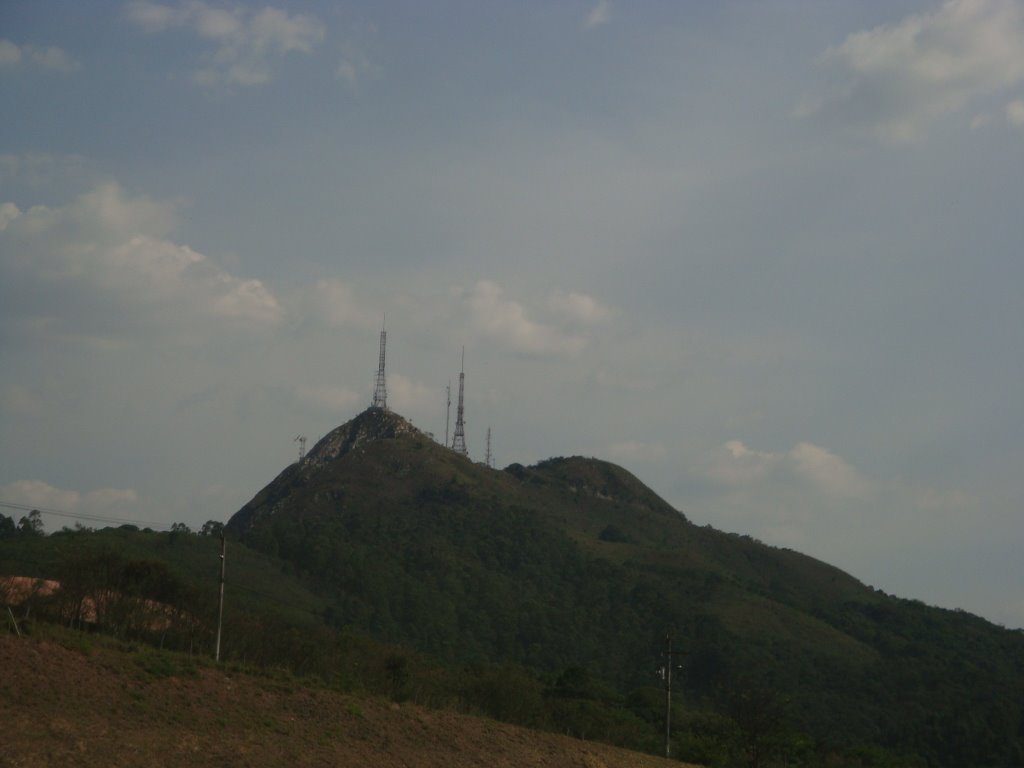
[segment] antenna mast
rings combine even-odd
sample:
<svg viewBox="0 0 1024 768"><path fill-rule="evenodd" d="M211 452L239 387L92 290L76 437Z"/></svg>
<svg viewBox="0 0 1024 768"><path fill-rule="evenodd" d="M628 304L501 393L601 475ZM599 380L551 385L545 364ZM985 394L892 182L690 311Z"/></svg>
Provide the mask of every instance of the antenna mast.
<svg viewBox="0 0 1024 768"><path fill-rule="evenodd" d="M386 396L387 397L385 378L385 361L386 331L382 325L382 330L380 336L379 367L377 372L374 392L371 407L387 410Z"/></svg>
<svg viewBox="0 0 1024 768"><path fill-rule="evenodd" d="M457 415L453 440L451 446L453 450L465 456L468 452L465 441L464 424L464 346L462 349L462 364L459 379L459 390L457 410Z"/></svg>
<svg viewBox="0 0 1024 768"><path fill-rule="evenodd" d="M493 468L493 458L491 450L491 428L489 426L486 434L486 442L485 465L489 468Z"/></svg>
<svg viewBox="0 0 1024 768"><path fill-rule="evenodd" d="M305 435L300 434L294 438L293 442L299 442L299 464L302 464L304 460L307 439Z"/></svg>

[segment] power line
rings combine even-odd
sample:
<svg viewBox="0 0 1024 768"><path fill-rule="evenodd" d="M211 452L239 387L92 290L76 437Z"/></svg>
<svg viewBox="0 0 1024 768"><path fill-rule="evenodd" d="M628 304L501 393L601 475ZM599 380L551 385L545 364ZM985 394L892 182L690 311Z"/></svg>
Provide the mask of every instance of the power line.
<svg viewBox="0 0 1024 768"><path fill-rule="evenodd" d="M66 518L108 523L125 524L131 524L143 526L170 529L171 525L166 523L157 523L150 521L146 521L118 518L81 513L75 513L43 507L28 505L0 500L0 507L28 512L37 511L43 514Z"/></svg>

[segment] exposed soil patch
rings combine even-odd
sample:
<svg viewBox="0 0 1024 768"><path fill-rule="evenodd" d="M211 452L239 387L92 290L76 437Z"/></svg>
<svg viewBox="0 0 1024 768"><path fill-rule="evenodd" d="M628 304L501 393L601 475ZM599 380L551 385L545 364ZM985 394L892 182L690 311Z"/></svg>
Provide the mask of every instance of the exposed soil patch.
<svg viewBox="0 0 1024 768"><path fill-rule="evenodd" d="M676 762L595 743L527 730L485 719L302 686L296 681L228 673L202 666L192 666L178 657L147 650L127 652L104 648L69 649L57 643L0 635L0 721L3 734L0 766L26 768L57 766L217 766L402 766L416 768L522 767L636 768L682 766Z"/></svg>

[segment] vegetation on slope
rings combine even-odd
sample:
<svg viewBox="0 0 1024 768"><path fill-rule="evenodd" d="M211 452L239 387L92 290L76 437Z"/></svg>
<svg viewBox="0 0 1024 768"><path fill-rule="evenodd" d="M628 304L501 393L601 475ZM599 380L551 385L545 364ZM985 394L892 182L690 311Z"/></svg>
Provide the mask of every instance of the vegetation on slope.
<svg viewBox="0 0 1024 768"><path fill-rule="evenodd" d="M934 764L1017 764L1024 761L1024 712L1019 694L1024 684L1024 638L964 613L934 609L879 593L834 568L800 554L693 525L622 468L576 456L497 472L444 449L391 414L370 410L323 440L334 447L327 456L314 448L311 463L291 466L229 521L229 529L256 548L289 562L329 603L326 617L337 626L356 626L390 642L404 643L449 661L510 661L554 676L579 667L621 692L653 686L666 634L689 653L682 659L681 692L691 710L729 716L742 702L761 701L762 709L777 709L789 729L837 750L866 746L916 754Z"/></svg>
<svg viewBox="0 0 1024 768"><path fill-rule="evenodd" d="M356 693L343 693L283 672L250 674L229 665L218 668L202 659L50 630L48 641L0 635L0 715L4 723L4 742L0 764L23 766L186 766L200 768L240 765L252 766L401 765L413 768L467 768L484 764L498 767L529 766L608 768L651 768L678 764L592 742L527 731L482 718L429 709Z"/></svg>
<svg viewBox="0 0 1024 768"><path fill-rule="evenodd" d="M497 471L475 464L435 444L395 415L370 410L324 438L303 465L291 465L229 521L229 599L225 613L226 658L313 675L346 690L373 690L399 700L467 709L522 724L659 752L662 748L664 695L658 675L666 634L687 655L676 658L673 754L710 765L1019 765L1024 763L1024 637L962 612L945 611L887 596L812 558L690 523L622 468L578 456ZM68 531L46 537L0 525L0 573L60 574L69 562L99 567L112 549L126 562L160 562L178 580L182 617L213 617L219 539L184 532ZM210 650L212 626L208 618L145 638L171 647ZM137 627L106 627L123 635L147 635Z"/></svg>

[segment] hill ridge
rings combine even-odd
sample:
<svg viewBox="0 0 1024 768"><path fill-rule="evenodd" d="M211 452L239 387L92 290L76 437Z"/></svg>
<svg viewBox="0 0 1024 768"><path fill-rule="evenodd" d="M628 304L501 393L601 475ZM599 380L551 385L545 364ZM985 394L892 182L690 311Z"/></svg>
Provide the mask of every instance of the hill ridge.
<svg viewBox="0 0 1024 768"><path fill-rule="evenodd" d="M983 748L987 764L1009 764L1016 749L1024 757L1024 707L1017 698L1024 681L1024 638L970 616L933 609L878 592L834 566L800 553L694 524L626 470L603 460L564 456L495 471L443 447L397 415L376 410L361 413L318 443L315 463L288 467L231 518L227 527L252 547L284 560L326 600L328 620L453 662L509 662L557 676L581 665L623 692L648 686L666 635L688 650L680 680L687 702L712 709L751 686L785 699L794 728L845 747L872 744L919 754L938 765L966 764ZM957 700L972 700L971 734L936 738L934 722L957 723ZM963 688L966 680L985 695Z"/></svg>

